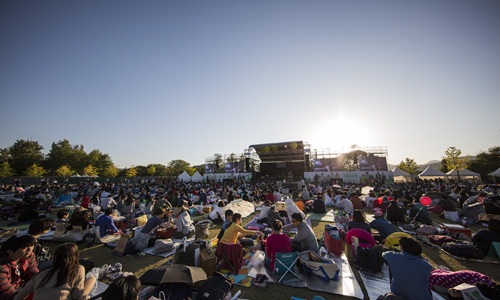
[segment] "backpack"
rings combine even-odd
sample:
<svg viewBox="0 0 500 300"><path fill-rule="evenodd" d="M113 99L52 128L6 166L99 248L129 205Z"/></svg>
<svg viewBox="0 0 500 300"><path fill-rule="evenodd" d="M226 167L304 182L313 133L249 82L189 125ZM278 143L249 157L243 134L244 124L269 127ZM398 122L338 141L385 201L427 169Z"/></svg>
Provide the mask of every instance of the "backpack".
<svg viewBox="0 0 500 300"><path fill-rule="evenodd" d="M379 246L375 246L372 248L362 248L358 247L356 250L355 262L358 267L363 271L367 271L372 273L376 273L382 271L382 266L384 261L382 257L382 248Z"/></svg>
<svg viewBox="0 0 500 300"><path fill-rule="evenodd" d="M184 300L191 299L192 292L190 288L187 284L183 283L164 283L157 287L153 292L149 300Z"/></svg>
<svg viewBox="0 0 500 300"><path fill-rule="evenodd" d="M233 287L233 283L221 273L215 272L200 288L196 297L196 300L222 300L230 292Z"/></svg>

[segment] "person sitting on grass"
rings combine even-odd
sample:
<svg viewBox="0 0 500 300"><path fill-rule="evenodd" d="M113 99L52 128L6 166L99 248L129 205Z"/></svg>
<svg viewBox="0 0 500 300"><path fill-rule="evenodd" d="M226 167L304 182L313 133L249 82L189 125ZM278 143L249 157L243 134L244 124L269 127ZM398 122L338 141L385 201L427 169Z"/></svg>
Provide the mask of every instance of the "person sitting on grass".
<svg viewBox="0 0 500 300"><path fill-rule="evenodd" d="M226 228L221 240L221 242L231 244L235 244L239 242L242 246L253 246L253 240L249 238L245 238L244 236L249 235L257 235L261 236L263 233L257 230L247 230L241 226L242 222L242 215L238 213L234 213L232 217L232 223Z"/></svg>
<svg viewBox="0 0 500 300"><path fill-rule="evenodd" d="M318 193L316 198L313 202L312 204L313 208L313 212L321 214L326 213L326 209L325 204L323 197L323 194L319 193Z"/></svg>
<svg viewBox="0 0 500 300"><path fill-rule="evenodd" d="M374 234L374 238L380 243L381 243L391 234L397 231L398 231L395 226L384 218L384 214L380 208L375 208L374 215L374 219L373 221L369 223L370 228L378 231L378 234Z"/></svg>
<svg viewBox="0 0 500 300"><path fill-rule="evenodd" d="M33 299L86 299L92 290L96 282L96 277L90 276L85 280L85 268L79 264L79 250L75 243L67 243L58 247L55 252L52 267L35 275L19 292L14 299L19 300L24 299L33 293Z"/></svg>
<svg viewBox="0 0 500 300"><path fill-rule="evenodd" d="M142 250L146 248L150 247L154 245L156 231L160 228L169 228L171 224L170 223L170 219L169 217L165 223L163 219L166 213L165 208L161 207L157 207L154 211L153 215L149 218L144 226L139 233L134 236L131 241L134 246L136 250Z"/></svg>
<svg viewBox="0 0 500 300"><path fill-rule="evenodd" d="M432 300L433 298L430 289L430 276L433 269L432 265L421 256L422 252L422 248L419 242L413 238L409 237L404 237L399 240L401 252L391 251L384 252L382 255L389 266L391 277L391 292L377 299L393 299L416 300ZM400 297L395 298L394 296Z"/></svg>
<svg viewBox="0 0 500 300"><path fill-rule="evenodd" d="M272 234L268 236L266 244L266 257L265 261L270 270L274 270L275 254L278 253L285 253L292 252L292 248L290 239L287 234L284 234L282 230L284 226L280 220L275 220L272 225L273 230Z"/></svg>
<svg viewBox="0 0 500 300"><path fill-rule="evenodd" d="M34 276L39 272L36 263L36 258L33 252L34 247L36 243L36 239L30 235L24 235L19 237L13 236L6 241L2 246L0 250L0 295L1 299L9 300L14 299L15 295L19 292L19 288L23 286Z"/></svg>
<svg viewBox="0 0 500 300"><path fill-rule="evenodd" d="M195 232L195 227L193 222L190 216L188 202L183 201L180 206L175 209L174 213L177 230L172 234L172 238L176 239L189 238L193 236Z"/></svg>
<svg viewBox="0 0 500 300"><path fill-rule="evenodd" d="M478 248L486 255L488 254L490 247L491 249L492 242L500 242L500 220L496 219L490 219L488 222L488 229L482 229L475 233L472 237L472 241L476 246Z"/></svg>
<svg viewBox="0 0 500 300"><path fill-rule="evenodd" d="M292 216L292 223L285 226L283 231L288 231L292 228L297 228L298 232L292 240L292 247L293 251L298 251L300 252L305 251L309 251L318 252L318 242L314 233L312 229L309 224L303 221L303 217L301 213L293 213Z"/></svg>
<svg viewBox="0 0 500 300"><path fill-rule="evenodd" d="M225 210L225 205L223 200L219 200L217 204L212 211L211 211L209 215L209 219L215 224L223 224L225 220L224 212Z"/></svg>
<svg viewBox="0 0 500 300"><path fill-rule="evenodd" d="M117 241L120 237L121 231L115 225L113 221L113 217L111 215L115 209L109 208L104 211L104 214L97 218L95 225L97 227L99 227L99 235L101 242L105 243L109 243Z"/></svg>
<svg viewBox="0 0 500 300"><path fill-rule="evenodd" d="M371 229L369 224L365 220L363 212L360 210L355 210L353 214L353 216L352 220L348 222L348 226L347 230L352 230L350 229L357 228L362 229L370 233L371 233Z"/></svg>
<svg viewBox="0 0 500 300"><path fill-rule="evenodd" d="M137 300L139 296L141 289L141 284L138 278L133 275L128 275L130 276L121 277L113 281L106 290L101 300Z"/></svg>
<svg viewBox="0 0 500 300"><path fill-rule="evenodd" d="M225 216L225 220L218 235L217 236L218 241L220 241L221 240L224 233L227 228L232 222L233 211L229 209L230 210L226 210L224 214Z"/></svg>

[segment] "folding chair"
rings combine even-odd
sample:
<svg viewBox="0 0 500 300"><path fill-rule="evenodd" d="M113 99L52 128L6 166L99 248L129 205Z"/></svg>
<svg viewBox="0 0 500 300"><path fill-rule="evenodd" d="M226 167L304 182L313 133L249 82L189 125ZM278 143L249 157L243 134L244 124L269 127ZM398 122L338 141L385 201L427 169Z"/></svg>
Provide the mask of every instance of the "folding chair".
<svg viewBox="0 0 500 300"><path fill-rule="evenodd" d="M243 255L242 248L241 244L227 244L229 243L218 242L217 247L215 254L217 261L217 269L226 269L238 274L243 260Z"/></svg>
<svg viewBox="0 0 500 300"><path fill-rule="evenodd" d="M287 253L275 253L275 258L273 274L282 275L276 282L281 283L285 276L290 273L300 280L303 277L299 273L296 264L299 258L298 252L289 252Z"/></svg>

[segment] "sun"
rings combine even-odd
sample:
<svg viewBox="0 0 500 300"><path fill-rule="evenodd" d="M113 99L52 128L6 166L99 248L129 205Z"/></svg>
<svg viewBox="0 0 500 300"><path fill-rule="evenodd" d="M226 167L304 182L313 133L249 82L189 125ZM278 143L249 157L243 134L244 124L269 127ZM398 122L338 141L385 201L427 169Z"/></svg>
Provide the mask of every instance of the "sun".
<svg viewBox="0 0 500 300"><path fill-rule="evenodd" d="M363 146L372 146L373 135L371 134L368 126L361 121L352 119L338 118L340 119L331 120L324 122L317 127L310 142L312 148L319 149L331 148L334 149L351 147L352 145Z"/></svg>

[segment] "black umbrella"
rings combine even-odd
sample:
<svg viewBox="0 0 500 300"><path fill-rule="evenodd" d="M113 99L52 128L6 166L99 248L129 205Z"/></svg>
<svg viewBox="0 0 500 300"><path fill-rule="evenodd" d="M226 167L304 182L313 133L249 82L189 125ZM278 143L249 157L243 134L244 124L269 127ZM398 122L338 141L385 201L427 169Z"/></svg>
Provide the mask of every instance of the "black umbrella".
<svg viewBox="0 0 500 300"><path fill-rule="evenodd" d="M146 285L153 285L157 286L163 283L185 283L191 285L199 281L207 280L207 274L202 268L183 265L181 264L174 264L170 266L166 266L148 270L145 274L140 277L141 284Z"/></svg>

